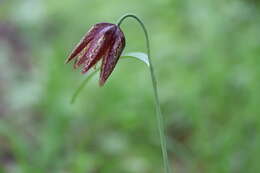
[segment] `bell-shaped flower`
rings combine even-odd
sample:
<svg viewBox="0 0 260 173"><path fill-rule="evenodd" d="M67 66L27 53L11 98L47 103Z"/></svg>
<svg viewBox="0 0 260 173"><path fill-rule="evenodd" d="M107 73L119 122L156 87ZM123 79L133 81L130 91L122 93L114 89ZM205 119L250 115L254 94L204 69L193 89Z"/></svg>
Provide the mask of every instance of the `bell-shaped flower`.
<svg viewBox="0 0 260 173"><path fill-rule="evenodd" d="M98 23L93 26L76 46L66 61L66 63L70 62L73 59L75 59L74 68L83 67L82 74L88 72L90 68L92 68L98 61L102 59L100 78L99 82L100 86L104 85L104 84L114 69L123 50L125 46L125 38L123 33L117 25L109 23Z"/></svg>

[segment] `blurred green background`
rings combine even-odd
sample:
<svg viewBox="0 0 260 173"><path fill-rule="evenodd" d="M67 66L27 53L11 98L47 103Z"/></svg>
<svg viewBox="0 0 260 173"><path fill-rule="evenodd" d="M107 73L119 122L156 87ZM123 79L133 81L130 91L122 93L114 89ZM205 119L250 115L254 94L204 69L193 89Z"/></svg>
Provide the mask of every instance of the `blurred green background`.
<svg viewBox="0 0 260 173"><path fill-rule="evenodd" d="M69 104L73 92L86 77L73 69L71 65L64 65L65 59L74 46L92 25L99 22L114 22L125 13L134 13L143 19L149 31L151 39L152 55L157 76L162 109L165 120L171 164L176 173L260 173L260 91L260 67L260 2L256 0L220 0L216 1L204 0L133 0L129 1L115 0L109 1L95 0L65 0L61 1L49 0L0 0L0 173L7 173L162 173L162 162L151 83L148 68L142 63L131 59L119 61L115 70L104 87L98 87L98 74L89 82L74 105ZM126 36L127 44L124 52L145 51L144 37L139 25L134 20L130 19L121 24Z"/></svg>

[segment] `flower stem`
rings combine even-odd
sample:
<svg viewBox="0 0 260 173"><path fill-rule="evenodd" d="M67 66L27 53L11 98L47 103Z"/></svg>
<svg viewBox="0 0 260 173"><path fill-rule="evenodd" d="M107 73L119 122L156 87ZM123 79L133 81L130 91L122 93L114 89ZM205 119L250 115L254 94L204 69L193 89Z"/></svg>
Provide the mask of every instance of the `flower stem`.
<svg viewBox="0 0 260 173"><path fill-rule="evenodd" d="M150 64L149 68L152 81L153 88L155 101L156 111L158 127L161 145L161 148L163 157L164 169L165 173L170 173L170 169L168 156L167 151L166 138L165 134L163 118L160 105L158 93L156 76L155 75L150 53L150 44L147 30L144 24L141 19L139 19L136 15L132 14L126 14L120 18L117 23L118 26L120 26L123 21L127 18L132 18L136 19L141 26L144 32L146 40L146 44L148 59Z"/></svg>

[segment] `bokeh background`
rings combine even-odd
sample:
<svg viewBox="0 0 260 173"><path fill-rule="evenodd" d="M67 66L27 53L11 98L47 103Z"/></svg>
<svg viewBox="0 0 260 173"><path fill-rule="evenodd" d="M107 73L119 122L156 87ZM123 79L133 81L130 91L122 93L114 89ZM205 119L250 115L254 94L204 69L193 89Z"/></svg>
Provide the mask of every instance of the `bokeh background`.
<svg viewBox="0 0 260 173"><path fill-rule="evenodd" d="M204 0L133 0L129 1L115 0L109 1L95 0L0 0L0 173L153 173L162 173L162 163L159 137L157 129L151 82L148 69L144 64L135 60L121 60L110 78L104 87L98 87L98 74L90 81L73 105L69 104L72 94L86 77L73 69L71 65L64 65L65 59L74 46L92 25L99 22L114 22L125 13L135 13L143 19L148 29L151 39L152 55L157 76L162 109L165 121L171 165L177 173L260 173L260 106L260 80L260 2L256 0L220 0L216 1ZM121 24L127 39L125 52L138 51L145 51L145 44L142 30L134 20L130 19Z"/></svg>

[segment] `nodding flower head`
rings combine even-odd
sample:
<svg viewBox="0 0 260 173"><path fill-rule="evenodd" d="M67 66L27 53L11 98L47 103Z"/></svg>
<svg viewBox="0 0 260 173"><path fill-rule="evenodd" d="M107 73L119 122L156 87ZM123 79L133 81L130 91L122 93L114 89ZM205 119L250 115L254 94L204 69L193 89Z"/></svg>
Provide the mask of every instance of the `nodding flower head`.
<svg viewBox="0 0 260 173"><path fill-rule="evenodd" d="M100 78L99 83L102 87L106 81L111 74L114 69L117 62L125 46L125 38L123 33L117 25L109 23L98 23L93 26L76 46L66 61L66 63L70 62L73 59L75 59L74 68L83 67L82 74L88 72L90 68L94 66L98 61L102 59Z"/></svg>

